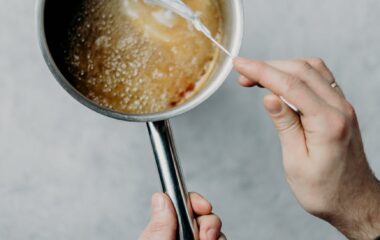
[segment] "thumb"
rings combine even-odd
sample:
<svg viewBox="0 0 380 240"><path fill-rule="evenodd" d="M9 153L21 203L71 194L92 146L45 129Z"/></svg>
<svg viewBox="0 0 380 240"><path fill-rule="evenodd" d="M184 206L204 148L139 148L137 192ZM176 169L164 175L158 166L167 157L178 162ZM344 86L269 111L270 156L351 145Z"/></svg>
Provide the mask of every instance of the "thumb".
<svg viewBox="0 0 380 240"><path fill-rule="evenodd" d="M299 116L292 110L277 96L273 94L269 94L264 99L264 105L270 116L280 136L281 141L284 151L290 151L300 149L300 147L305 147L305 139L303 130Z"/></svg>
<svg viewBox="0 0 380 240"><path fill-rule="evenodd" d="M174 208L170 199L166 194L160 193L155 193L152 198L152 212L151 219L148 225L142 234L139 240L176 240L177 226L176 213Z"/></svg>

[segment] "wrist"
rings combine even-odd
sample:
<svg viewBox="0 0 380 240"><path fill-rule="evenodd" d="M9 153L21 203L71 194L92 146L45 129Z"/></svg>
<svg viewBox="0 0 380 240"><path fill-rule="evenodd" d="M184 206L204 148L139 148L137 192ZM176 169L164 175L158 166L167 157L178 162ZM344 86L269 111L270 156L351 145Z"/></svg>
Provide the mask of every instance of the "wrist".
<svg viewBox="0 0 380 240"><path fill-rule="evenodd" d="M330 215L327 220L346 236L350 239L367 240L380 239L380 182L371 174L367 181L363 182L359 185L357 190L352 192L348 195L343 195L343 199L339 199L337 208L337 211Z"/></svg>

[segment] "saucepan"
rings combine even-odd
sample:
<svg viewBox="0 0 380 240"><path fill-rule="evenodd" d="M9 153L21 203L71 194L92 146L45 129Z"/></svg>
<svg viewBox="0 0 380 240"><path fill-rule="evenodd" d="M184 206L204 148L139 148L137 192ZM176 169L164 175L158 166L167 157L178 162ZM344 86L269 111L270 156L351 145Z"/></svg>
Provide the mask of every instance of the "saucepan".
<svg viewBox="0 0 380 240"><path fill-rule="evenodd" d="M206 86L193 97L183 104L177 107L164 112L149 114L129 114L117 112L100 106L83 95L72 85L65 74L63 63L62 46L60 46L60 40L66 33L69 23L73 21L75 11L82 0L67 0L63 1L49 0L38 0L37 5L37 22L40 46L47 65L58 82L68 93L78 101L87 107L99 113L112 118L125 121L136 122L145 122L147 125L159 174L163 189L170 197L176 210L179 224L178 239L187 240L195 240L194 234L197 228L189 201L182 172L176 152L170 126L169 119L191 110L209 98L223 83L231 71L233 66L231 57L221 55L218 59L214 69ZM243 33L243 8L241 0L220 0L222 7L224 35L222 43L234 56L238 55L241 46Z"/></svg>

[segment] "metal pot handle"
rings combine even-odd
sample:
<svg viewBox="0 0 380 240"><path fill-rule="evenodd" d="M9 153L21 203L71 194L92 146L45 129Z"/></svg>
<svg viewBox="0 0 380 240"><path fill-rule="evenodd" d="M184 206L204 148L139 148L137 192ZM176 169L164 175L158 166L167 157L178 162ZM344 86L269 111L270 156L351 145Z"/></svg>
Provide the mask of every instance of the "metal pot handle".
<svg viewBox="0 0 380 240"><path fill-rule="evenodd" d="M195 234L197 231L197 225L194 219L193 212L188 197L188 195L176 151L169 121L160 121L158 122L148 122L147 124L150 137L157 165L163 190L164 192L168 194L171 199L176 210L179 226L177 239L182 240L195 240Z"/></svg>

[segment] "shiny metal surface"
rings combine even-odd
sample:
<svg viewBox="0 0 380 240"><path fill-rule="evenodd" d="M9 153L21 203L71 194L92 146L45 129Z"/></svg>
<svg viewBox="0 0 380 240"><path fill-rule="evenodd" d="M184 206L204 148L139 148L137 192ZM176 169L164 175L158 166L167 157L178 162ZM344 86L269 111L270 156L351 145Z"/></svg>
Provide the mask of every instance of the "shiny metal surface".
<svg viewBox="0 0 380 240"><path fill-rule="evenodd" d="M53 59L54 53L59 50L52 47L52 35L59 33L60 29L47 30L45 23L54 24L54 21L61 21L61 19L45 19L46 16L54 16L59 14L51 13L47 15L45 9L47 2L51 2L54 0L37 0L37 23L39 43L44 57L50 70L60 84L71 96L84 105L93 110L106 116L121 120L139 122L151 122L169 119L191 110L209 98L212 94L216 92L223 83L233 68L232 60L228 56L223 55L218 59L218 63L211 76L207 86L191 99L182 105L167 111L153 114L143 114L139 115L122 113L113 111L100 106L88 99L75 89L66 78L63 70L59 63L58 59ZM222 43L225 47L233 56L237 56L240 50L243 36L243 8L241 0L221 0L224 20L223 41ZM65 7L68 9L70 4L75 4L75 1L67 1ZM62 11L62 9L57 9L57 11Z"/></svg>
<svg viewBox="0 0 380 240"><path fill-rule="evenodd" d="M101 107L85 97L77 90L70 83L66 78L59 59L54 58L58 50L54 38L61 33L62 29L58 27L51 27L55 24L61 24L62 18L56 16L67 17L61 13L66 9L72 9L71 5L79 4L74 0L69 0L64 2L53 2L53 0L38 0L36 5L37 17L37 23L39 43L45 60L50 70L62 87L73 97L82 104L95 111L106 116L120 120L138 122L148 122L148 128L163 188L170 196L176 209L180 228L179 235L179 240L193 240L196 224L192 224L194 221L191 208L187 198L187 194L179 162L176 154L169 123L167 119L171 118L186 112L194 108L209 98L223 83L232 69L232 59L225 55L219 57L217 66L210 77L208 84L195 96L187 102L182 105L165 112L150 114L136 115L117 112ZM222 43L225 47L233 56L237 56L240 50L243 36L243 8L241 0L221 0L224 20L224 37ZM62 8L55 6L56 12L47 12L46 6L47 2L54 3L54 6L62 4ZM73 19L65 19L69 21Z"/></svg>
<svg viewBox="0 0 380 240"><path fill-rule="evenodd" d="M194 240L195 238L194 233L196 232L197 224L195 224L192 210L189 202L188 195L183 177L181 168L179 164L170 126L169 121L161 121L157 122L151 122L147 123L149 133L161 181L163 191L169 195L177 212L177 218L180 226L178 234L180 240Z"/></svg>

